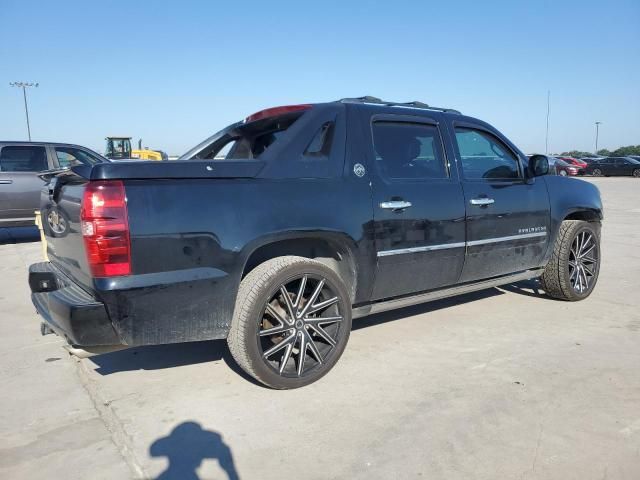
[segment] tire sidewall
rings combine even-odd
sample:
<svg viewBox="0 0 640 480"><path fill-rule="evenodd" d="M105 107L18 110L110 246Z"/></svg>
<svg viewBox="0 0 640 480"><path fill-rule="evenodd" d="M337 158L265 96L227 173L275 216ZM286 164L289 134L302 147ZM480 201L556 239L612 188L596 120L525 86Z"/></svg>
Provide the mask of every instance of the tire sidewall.
<svg viewBox="0 0 640 480"><path fill-rule="evenodd" d="M248 314L251 321L247 322L246 330L243 334L247 351L255 374L258 379L272 388L283 389L288 389L301 387L317 381L329 372L337 362L343 353L349 338L351 327L351 307L348 292L342 281L334 271L316 261L305 262L301 261L284 268L272 276L257 293L255 302L248 306ZM342 313L343 319L340 326L338 342L322 366L310 375L300 378L294 378L282 377L271 369L263 360L259 344L258 332L259 324L267 302L281 285L293 280L305 274L314 275L325 278L342 302Z"/></svg>

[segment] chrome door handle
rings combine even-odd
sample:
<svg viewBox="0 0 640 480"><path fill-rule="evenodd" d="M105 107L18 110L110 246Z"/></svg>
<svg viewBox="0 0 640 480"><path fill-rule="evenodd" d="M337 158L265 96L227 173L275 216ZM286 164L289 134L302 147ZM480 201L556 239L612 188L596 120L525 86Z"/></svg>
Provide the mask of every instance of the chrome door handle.
<svg viewBox="0 0 640 480"><path fill-rule="evenodd" d="M13 182L13 180L9 179L0 179L0 184L12 184Z"/></svg>
<svg viewBox="0 0 640 480"><path fill-rule="evenodd" d="M402 210L408 208L412 206L412 203L407 201L385 201L387 202L382 202L379 204L381 208L385 209L398 210Z"/></svg>
<svg viewBox="0 0 640 480"><path fill-rule="evenodd" d="M475 199L471 199L469 204L483 206L489 205L495 203L495 200L491 198L477 198Z"/></svg>

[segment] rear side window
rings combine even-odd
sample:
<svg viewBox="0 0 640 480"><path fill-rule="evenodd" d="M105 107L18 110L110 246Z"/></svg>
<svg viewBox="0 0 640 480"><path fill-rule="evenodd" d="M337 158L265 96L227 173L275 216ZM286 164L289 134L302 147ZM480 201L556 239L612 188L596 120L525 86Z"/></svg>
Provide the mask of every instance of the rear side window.
<svg viewBox="0 0 640 480"><path fill-rule="evenodd" d="M273 145L274 145L303 113L295 112L275 117L271 117L239 125L220 138L193 155L194 159L214 159L219 160L230 159L258 159Z"/></svg>
<svg viewBox="0 0 640 480"><path fill-rule="evenodd" d="M0 152L0 171L5 172L39 172L48 169L48 165L45 148L41 146L4 146Z"/></svg>
<svg viewBox="0 0 640 480"><path fill-rule="evenodd" d="M328 158L330 152L335 124L332 122L325 122L316 132L316 133L304 152L304 159L317 158Z"/></svg>
<svg viewBox="0 0 640 480"><path fill-rule="evenodd" d="M391 179L442 179L448 176L441 139L437 126L418 123L378 121L373 123L373 137L376 165L381 174L385 177Z"/></svg>
<svg viewBox="0 0 640 480"><path fill-rule="evenodd" d="M518 163L517 159L510 149L494 136L485 131L468 128L456 128L455 131L457 144L465 178L470 179L516 179L520 178Z"/></svg>
<svg viewBox="0 0 640 480"><path fill-rule="evenodd" d="M90 166L102 162L99 158L83 150L71 147L55 147L56 156L60 167L65 168L80 165L86 165Z"/></svg>

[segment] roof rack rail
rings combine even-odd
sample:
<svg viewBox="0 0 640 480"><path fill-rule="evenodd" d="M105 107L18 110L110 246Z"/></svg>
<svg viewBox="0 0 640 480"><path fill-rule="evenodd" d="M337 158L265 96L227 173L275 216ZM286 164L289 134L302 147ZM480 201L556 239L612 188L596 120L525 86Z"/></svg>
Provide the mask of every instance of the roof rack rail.
<svg viewBox="0 0 640 480"><path fill-rule="evenodd" d="M385 101L379 98L371 96L362 96L364 97L346 98L340 99L339 102L346 103L359 103L374 104L388 106L406 107L438 111L457 114L461 114L461 112L455 109L432 106L419 101L403 102L395 102Z"/></svg>

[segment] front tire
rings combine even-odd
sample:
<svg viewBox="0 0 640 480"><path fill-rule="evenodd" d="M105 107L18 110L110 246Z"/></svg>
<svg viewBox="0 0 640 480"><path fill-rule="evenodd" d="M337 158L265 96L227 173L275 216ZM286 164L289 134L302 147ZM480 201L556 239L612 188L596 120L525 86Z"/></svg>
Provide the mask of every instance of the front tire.
<svg viewBox="0 0 640 480"><path fill-rule="evenodd" d="M597 282L601 260L600 251L600 233L599 224L575 220L564 220L561 225L555 243L552 256L540 279L543 288L548 295L554 298L570 301L576 301L585 299L591 294Z"/></svg>
<svg viewBox="0 0 640 480"><path fill-rule="evenodd" d="M636 178L640 178L640 169L634 169L632 173L632 176Z"/></svg>
<svg viewBox="0 0 640 480"><path fill-rule="evenodd" d="M232 356L244 371L263 384L276 389L289 389L301 387L315 382L331 370L342 354L347 344L351 328L351 304L347 289L340 277L332 270L321 262L301 257L286 256L269 260L255 268L242 280L238 294L230 331L227 340Z"/></svg>
<svg viewBox="0 0 640 480"><path fill-rule="evenodd" d="M559 175L562 176L566 176L568 175L566 171L562 170L560 170Z"/></svg>
<svg viewBox="0 0 640 480"><path fill-rule="evenodd" d="M602 176L602 171L600 169L596 168L592 170L592 176Z"/></svg>

